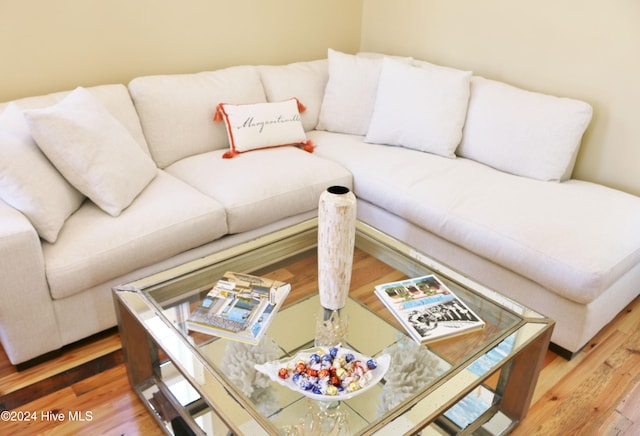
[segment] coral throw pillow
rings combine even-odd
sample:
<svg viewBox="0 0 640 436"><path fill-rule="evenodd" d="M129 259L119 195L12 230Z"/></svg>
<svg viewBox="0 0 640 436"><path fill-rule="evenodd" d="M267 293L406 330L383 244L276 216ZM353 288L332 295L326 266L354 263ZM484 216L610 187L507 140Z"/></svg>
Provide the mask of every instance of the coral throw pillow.
<svg viewBox="0 0 640 436"><path fill-rule="evenodd" d="M301 120L300 113L306 109L296 98L278 102L233 105L235 104L219 103L213 121L225 121L228 137L231 149L222 156L226 158L231 158L243 152L260 149L291 145L301 145L305 151L313 152L313 145L307 138Z"/></svg>

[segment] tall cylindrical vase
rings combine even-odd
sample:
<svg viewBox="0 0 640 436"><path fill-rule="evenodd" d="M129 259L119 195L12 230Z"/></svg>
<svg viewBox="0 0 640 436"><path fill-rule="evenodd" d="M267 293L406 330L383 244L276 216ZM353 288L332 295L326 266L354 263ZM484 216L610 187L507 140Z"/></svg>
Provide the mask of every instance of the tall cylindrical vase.
<svg viewBox="0 0 640 436"><path fill-rule="evenodd" d="M355 240L356 206L356 198L349 188L341 186L332 186L320 195L318 214L318 284L321 304L325 310L325 318L330 317L333 311L337 311L345 306L350 286Z"/></svg>

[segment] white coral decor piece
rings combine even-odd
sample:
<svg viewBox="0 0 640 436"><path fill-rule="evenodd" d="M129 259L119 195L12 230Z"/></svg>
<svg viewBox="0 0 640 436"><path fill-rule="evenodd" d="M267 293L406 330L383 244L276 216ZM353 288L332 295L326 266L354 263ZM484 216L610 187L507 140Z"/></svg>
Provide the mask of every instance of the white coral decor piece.
<svg viewBox="0 0 640 436"><path fill-rule="evenodd" d="M447 370L449 365L426 347L418 344L406 337L404 337L395 344L389 347L383 352L392 355L390 367L385 377L385 383L381 393L377 411L380 417L410 397L417 391L433 381Z"/></svg>
<svg viewBox="0 0 640 436"><path fill-rule="evenodd" d="M276 343L266 335L257 345L253 345L234 341L229 341L226 346L226 351L221 363L222 368L226 376L233 382L237 389L254 402L261 412L268 414L273 413L277 406L277 402L270 387L271 383L270 379L256 370L254 365L268 362L279 358L281 352Z"/></svg>

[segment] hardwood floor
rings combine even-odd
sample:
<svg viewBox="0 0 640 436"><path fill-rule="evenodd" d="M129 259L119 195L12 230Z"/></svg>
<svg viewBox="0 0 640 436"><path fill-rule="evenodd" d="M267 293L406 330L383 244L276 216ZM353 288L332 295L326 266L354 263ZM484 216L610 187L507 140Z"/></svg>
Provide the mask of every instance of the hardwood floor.
<svg viewBox="0 0 640 436"><path fill-rule="evenodd" d="M4 351L0 347L0 411L10 410L13 421L3 418L0 422L0 434L30 435L37 434L162 435L151 415L129 386L124 366L118 332L114 330L66 348L60 356L19 373L9 362ZM640 300L639 296L607 327L570 362L548 350L529 414L515 431L513 435L640 435ZM365 256L355 257L362 270L382 272ZM360 289L371 289L370 285L356 283ZM301 270L292 275L299 277L305 273Z"/></svg>
<svg viewBox="0 0 640 436"><path fill-rule="evenodd" d="M159 435L163 434L154 419L129 385L122 357L120 341L117 331L113 330L106 334L100 335L64 349L61 356L26 370L19 372L10 364L4 351L0 347L0 409L15 412L13 416L0 418L0 434L25 435L47 434L54 435L98 434L109 435ZM93 367L86 370L97 374L85 377L76 369L97 361L108 368ZM113 363L104 365L105 359Z"/></svg>
<svg viewBox="0 0 640 436"><path fill-rule="evenodd" d="M529 414L513 434L518 435L548 435L552 434L575 435L640 435L640 297L638 297L611 323L604 329L571 361L567 361L549 352L535 392Z"/></svg>

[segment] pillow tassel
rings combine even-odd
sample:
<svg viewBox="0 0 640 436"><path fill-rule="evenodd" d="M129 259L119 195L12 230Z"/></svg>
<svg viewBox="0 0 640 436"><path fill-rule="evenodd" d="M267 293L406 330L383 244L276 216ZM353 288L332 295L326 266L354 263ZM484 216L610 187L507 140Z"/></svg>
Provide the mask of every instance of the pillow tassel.
<svg viewBox="0 0 640 436"><path fill-rule="evenodd" d="M299 113L304 113L302 112L306 111L306 106L300 102L296 97L295 100L296 100Z"/></svg>
<svg viewBox="0 0 640 436"><path fill-rule="evenodd" d="M223 121L222 108L222 103L221 103L216 106L216 110L213 119L214 122L219 122Z"/></svg>
<svg viewBox="0 0 640 436"><path fill-rule="evenodd" d="M233 150L229 150L223 154L222 158L226 159L230 159L240 154L239 152Z"/></svg>
<svg viewBox="0 0 640 436"><path fill-rule="evenodd" d="M311 140L307 140L301 143L302 147L302 149L310 153L313 153L315 146Z"/></svg>

